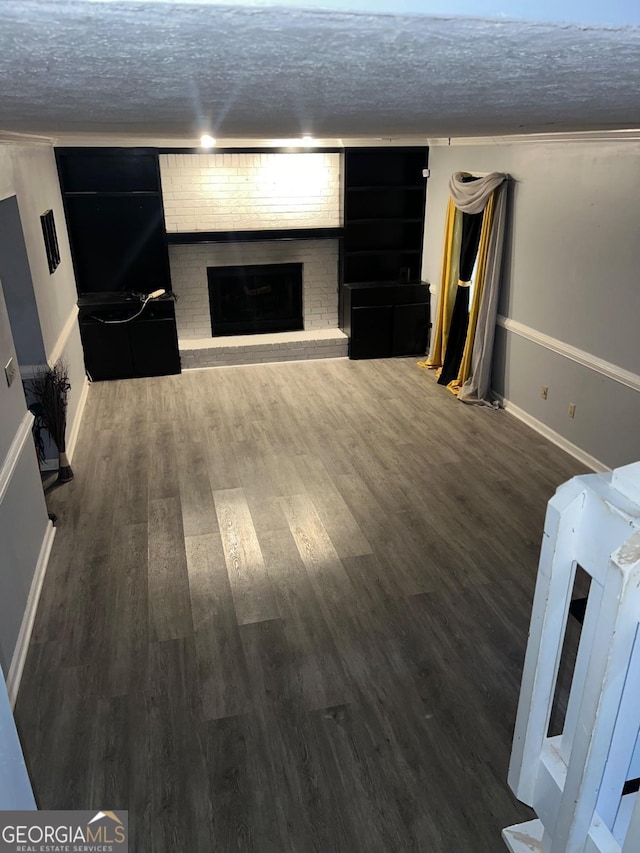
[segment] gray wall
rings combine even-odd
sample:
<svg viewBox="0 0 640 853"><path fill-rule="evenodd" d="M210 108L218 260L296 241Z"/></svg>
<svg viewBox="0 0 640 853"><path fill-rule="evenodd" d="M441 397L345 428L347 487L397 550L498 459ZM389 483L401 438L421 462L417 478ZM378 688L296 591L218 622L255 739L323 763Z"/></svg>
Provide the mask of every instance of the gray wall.
<svg viewBox="0 0 640 853"><path fill-rule="evenodd" d="M31 436L27 435L24 443L19 452L14 471L0 505L0 541L3 545L0 609L0 663L4 672L8 675L27 604L35 569L47 528L49 524L40 475L35 458Z"/></svg>
<svg viewBox="0 0 640 853"><path fill-rule="evenodd" d="M477 172L500 171L510 174L510 219L499 313L527 327L633 373L640 373L640 337L636 331L640 314L640 146L634 142L592 142L552 143L535 142L518 144L436 146L431 148L423 265L424 276L438 288L440 272L449 175L458 169ZM606 465L614 466L640 460L640 393L513 332L497 329L494 388L522 410ZM567 412L570 401L576 404L575 420L569 418ZM550 387L546 402L540 396L541 385Z"/></svg>
<svg viewBox="0 0 640 853"><path fill-rule="evenodd" d="M25 396L18 376L9 389L5 380L3 368L11 358L17 358L13 341L5 302L2 296L2 285L0 281L0 368L3 372L0 376L0 469L7 457L10 447L26 413Z"/></svg>
<svg viewBox="0 0 640 853"><path fill-rule="evenodd" d="M2 375L0 379L0 512L0 542L2 546L0 569L0 663L5 674L8 675L34 572L48 523L47 512L31 435L22 428L28 415L19 375L9 389ZM4 299L0 291L0 362L3 366L15 353ZM17 444L17 436L22 434L23 440Z"/></svg>
<svg viewBox="0 0 640 853"><path fill-rule="evenodd" d="M75 282L53 149L49 146L0 145L0 200L16 195L19 210L45 350L47 357L55 349L60 335L77 300ZM61 261L60 265L53 274L49 273L40 220L40 215L49 209L54 211Z"/></svg>
<svg viewBox="0 0 640 853"><path fill-rule="evenodd" d="M72 382L68 412L69 428L73 429L84 385L84 369L77 325L74 314L77 296L53 149L49 146L0 145L0 205L14 230L16 242L13 248L0 238L0 267L4 270L3 293L10 292L14 304L28 305L31 312L35 303L36 314L28 331L8 311L3 296L0 300L0 367L17 354L13 339L41 331L42 361L62 355L68 363ZM45 502L31 436L25 432L26 404L19 375L10 389L0 375L0 539L3 548L0 569L0 661L6 677L16 650L16 642L24 617L32 582L48 524ZM54 210L61 258L61 264L52 276L49 272L39 216L50 208Z"/></svg>
<svg viewBox="0 0 640 853"><path fill-rule="evenodd" d="M16 350L21 365L35 365L45 362L46 358L31 275L17 201L15 195L0 201L0 280L3 284L5 303L10 316Z"/></svg>

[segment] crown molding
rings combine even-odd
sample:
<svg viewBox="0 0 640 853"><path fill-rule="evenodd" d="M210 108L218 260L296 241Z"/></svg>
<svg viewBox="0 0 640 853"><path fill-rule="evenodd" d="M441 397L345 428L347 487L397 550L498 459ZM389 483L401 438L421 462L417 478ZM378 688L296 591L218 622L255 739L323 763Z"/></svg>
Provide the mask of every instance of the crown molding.
<svg viewBox="0 0 640 853"><path fill-rule="evenodd" d="M337 148L419 146L439 147L536 144L619 142L640 142L640 128L608 129L586 131L512 134L450 137L422 135L348 137L314 138L314 148ZM0 144L12 144L69 147L116 147L189 148L198 149L198 140L191 136L175 137L164 137L160 135L102 133L63 133L52 135L29 133L17 133L0 130ZM295 140L229 137L218 139L216 145L205 153L212 153L230 148L244 148L248 147L268 150L282 147L283 142L290 144Z"/></svg>
<svg viewBox="0 0 640 853"><path fill-rule="evenodd" d="M37 134L12 132L6 131L0 129L0 144L15 145L52 146L54 143L54 137Z"/></svg>
<svg viewBox="0 0 640 853"><path fill-rule="evenodd" d="M186 149L213 155L220 150L246 148L267 150L284 148L302 151L321 149L341 149L351 147L388 147L409 146L424 147L429 143L427 137L418 135L391 137L370 136L366 137L314 137L312 149L300 144L297 139L228 137L217 137L215 145L207 149L200 148L198 139L192 136L168 137L138 134L75 134L60 134L52 138L52 144L59 148L74 147L148 147L161 149Z"/></svg>
<svg viewBox="0 0 640 853"><path fill-rule="evenodd" d="M426 139L425 143L431 147L505 145L512 145L538 143L550 144L555 143L586 143L620 141L629 142L640 142L640 128L636 129L603 130L572 132L538 133L491 136L437 138Z"/></svg>

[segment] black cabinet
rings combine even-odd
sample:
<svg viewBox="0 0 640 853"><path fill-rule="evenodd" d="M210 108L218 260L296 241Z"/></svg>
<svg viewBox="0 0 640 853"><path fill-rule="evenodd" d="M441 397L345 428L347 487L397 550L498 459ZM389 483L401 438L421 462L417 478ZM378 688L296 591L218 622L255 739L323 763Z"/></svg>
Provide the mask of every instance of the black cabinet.
<svg viewBox="0 0 640 853"><path fill-rule="evenodd" d="M165 317L133 322L130 329L130 338L133 375L140 377L148 377L180 373L180 365L175 321L174 317Z"/></svg>
<svg viewBox="0 0 640 853"><path fill-rule="evenodd" d="M96 319L90 319L84 322L80 320L80 332L84 353L86 369L92 380L115 379L131 378L134 374L132 363L129 330L125 325L104 325Z"/></svg>
<svg viewBox="0 0 640 853"><path fill-rule="evenodd" d="M134 316L140 307L140 302L114 297L108 298L84 297L79 300L79 323L87 371L93 380L101 380L156 376L179 373L180 365L173 299L149 302L140 316L128 322L120 322Z"/></svg>
<svg viewBox="0 0 640 853"><path fill-rule="evenodd" d="M350 336L349 355L351 359L379 358L409 355L424 355L428 345L430 320L429 289L425 282L411 282L399 283L393 281L345 284L342 303L342 328Z"/></svg>
<svg viewBox="0 0 640 853"><path fill-rule="evenodd" d="M429 309L429 301L409 304L397 304L393 306L392 329L392 356L419 355L425 355L428 344L430 322Z"/></svg>
<svg viewBox="0 0 640 853"><path fill-rule="evenodd" d="M391 357L392 350L393 305L382 305L380 306L357 306L351 308L351 335L349 347L349 354L351 358L356 359Z"/></svg>

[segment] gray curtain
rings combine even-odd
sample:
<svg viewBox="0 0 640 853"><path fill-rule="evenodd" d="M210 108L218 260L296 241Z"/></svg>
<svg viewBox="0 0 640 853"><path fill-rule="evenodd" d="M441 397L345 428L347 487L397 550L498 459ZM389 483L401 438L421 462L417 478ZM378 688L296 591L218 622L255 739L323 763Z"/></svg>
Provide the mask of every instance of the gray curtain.
<svg viewBox="0 0 640 853"><path fill-rule="evenodd" d="M484 288L481 300L471 360L471 374L458 393L458 399L465 403L485 405L493 405L491 397L491 371L500 282L506 220L507 174L494 172L470 182L463 181L468 173L457 172L452 175L450 181L451 196L457 208L467 213L479 213L484 209L491 193L496 191L493 225L489 242Z"/></svg>

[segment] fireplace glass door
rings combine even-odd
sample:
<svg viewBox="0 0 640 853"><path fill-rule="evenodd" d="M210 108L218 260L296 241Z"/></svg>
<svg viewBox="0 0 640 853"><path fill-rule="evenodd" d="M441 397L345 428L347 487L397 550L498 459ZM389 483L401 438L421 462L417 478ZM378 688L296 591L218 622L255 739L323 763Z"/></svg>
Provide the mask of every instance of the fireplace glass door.
<svg viewBox="0 0 640 853"><path fill-rule="evenodd" d="M254 334L303 330L302 297L302 263L221 267L207 268L212 336Z"/></svg>

